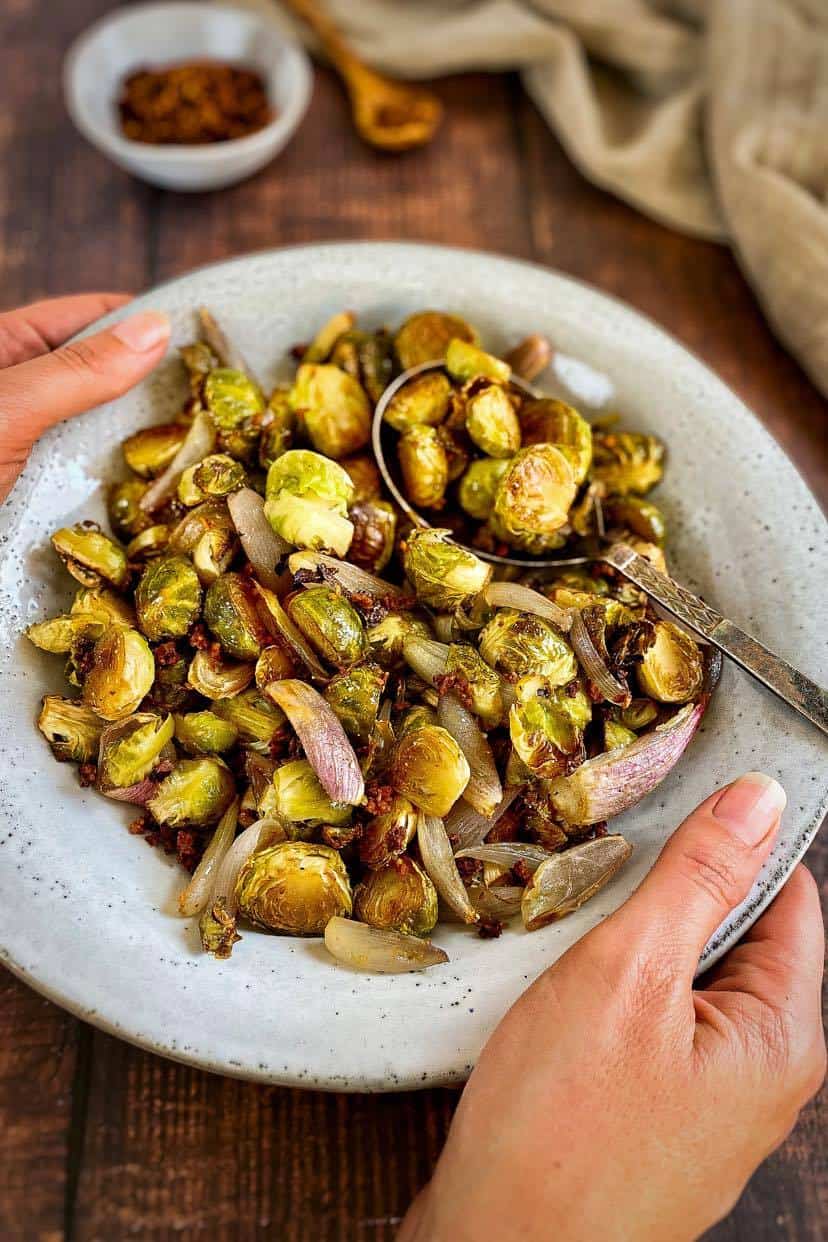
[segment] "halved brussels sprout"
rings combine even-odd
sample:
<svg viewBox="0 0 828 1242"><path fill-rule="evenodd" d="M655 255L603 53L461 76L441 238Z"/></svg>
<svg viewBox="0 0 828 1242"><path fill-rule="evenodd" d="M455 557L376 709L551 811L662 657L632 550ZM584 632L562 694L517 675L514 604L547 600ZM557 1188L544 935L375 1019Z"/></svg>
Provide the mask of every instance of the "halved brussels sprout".
<svg viewBox="0 0 828 1242"><path fill-rule="evenodd" d="M185 514L171 532L169 538L169 548L172 553L192 555L205 535L211 532L219 532L235 535L235 528L225 502L212 497Z"/></svg>
<svg viewBox="0 0 828 1242"><path fill-rule="evenodd" d="M448 463L445 449L436 430L432 427L424 425L414 425L399 438L397 449L404 490L408 498L416 508L441 508L444 502L445 491L448 484Z"/></svg>
<svg viewBox="0 0 828 1242"><path fill-rule="evenodd" d="M183 556L164 556L150 562L143 571L135 590L135 602L139 627L152 642L169 638L184 637L198 619L201 611L202 591L198 576L190 560Z"/></svg>
<svg viewBox="0 0 828 1242"><path fill-rule="evenodd" d="M276 844L253 854L241 867L235 891L240 913L253 923L266 929L293 935L321 935L331 917L352 914L352 896L347 870L338 852L328 846L299 841L290 841Z"/></svg>
<svg viewBox="0 0 828 1242"><path fill-rule="evenodd" d="M113 485L108 491L107 508L110 525L118 538L127 542L152 525L154 519L141 508L139 503L149 484L138 478L131 478Z"/></svg>
<svg viewBox="0 0 828 1242"><path fill-rule="evenodd" d="M233 725L237 729L239 741L253 750L266 754L270 753L273 743L285 732L286 718L280 708L252 687L229 698L213 699L211 711L223 720Z"/></svg>
<svg viewBox="0 0 828 1242"><path fill-rule="evenodd" d="M478 335L475 329L460 317L436 311L422 311L409 316L400 327L394 339L394 347L401 366L405 370L427 362L444 359L450 342L456 338L473 344L477 342Z"/></svg>
<svg viewBox="0 0 828 1242"><path fill-rule="evenodd" d="M76 593L70 609L71 616L81 616L103 622L134 627L135 615L133 608L123 597L105 588L88 588L80 587Z"/></svg>
<svg viewBox="0 0 828 1242"><path fill-rule="evenodd" d="M449 645L444 675L440 679L440 690L450 690L491 728L500 723L504 714L504 704L500 677L481 657L472 645L465 643L453 643Z"/></svg>
<svg viewBox="0 0 828 1242"><path fill-rule="evenodd" d="M331 549L341 557L347 552L354 529L346 515L353 493L353 485L346 471L335 462L309 450L288 450L270 466L267 479L265 513L275 532L294 546L318 550Z"/></svg>
<svg viewBox="0 0 828 1242"><path fill-rule="evenodd" d="M52 535L51 542L59 557L70 574L85 587L97 587L103 582L120 589L126 586L129 576L127 556L124 549L101 531L95 523L83 522L68 528L61 528Z"/></svg>
<svg viewBox="0 0 828 1242"><path fill-rule="evenodd" d="M511 376L511 369L507 363L488 353L466 340L456 337L449 342L445 356L446 368L451 376L460 381L468 381L483 376L506 384Z"/></svg>
<svg viewBox="0 0 828 1242"><path fill-rule="evenodd" d="M333 349L329 360L360 382L374 404L378 402L393 375L394 365L392 341L386 331L381 329L375 332L349 331L340 336Z"/></svg>
<svg viewBox="0 0 828 1242"><path fill-rule="evenodd" d="M209 586L227 571L235 556L239 546L239 541L234 530L213 528L204 532L192 551L192 562L202 586Z"/></svg>
<svg viewBox="0 0 828 1242"><path fill-rule="evenodd" d="M97 639L111 622L100 618L81 615L62 615L28 626L25 631L26 636L37 648L52 654L68 654L80 639Z"/></svg>
<svg viewBox="0 0 828 1242"><path fill-rule="evenodd" d="M637 433L595 432L593 436L593 452L592 477L603 482L609 492L624 495L631 493L644 494L653 488L661 479L663 471L664 446L656 437Z"/></svg>
<svg viewBox="0 0 828 1242"><path fill-rule="evenodd" d="M407 798L425 813L439 817L445 816L464 791L470 778L469 764L455 739L442 727L429 723L402 734L392 756L389 779L396 792Z"/></svg>
<svg viewBox="0 0 828 1242"><path fill-rule="evenodd" d="M118 720L133 713L152 687L155 675L155 660L145 637L136 630L111 625L96 642L90 654L90 667L83 681L82 696L84 703L106 721Z"/></svg>
<svg viewBox="0 0 828 1242"><path fill-rule="evenodd" d="M324 323L306 349L303 355L303 361L307 363L321 363L327 360L340 337L354 327L356 319L353 313L349 311L343 311L337 313Z"/></svg>
<svg viewBox="0 0 828 1242"><path fill-rule="evenodd" d="M371 499L354 504L349 511L349 517L353 525L353 534L348 553L348 561L375 574L381 574L393 555L397 524L397 517L394 508L387 501Z"/></svg>
<svg viewBox="0 0 828 1242"><path fill-rule="evenodd" d="M625 708L618 711L618 719L625 728L638 732L656 719L658 715L658 707L652 700L645 698L636 698Z"/></svg>
<svg viewBox="0 0 828 1242"><path fill-rule="evenodd" d="M443 422L449 411L453 391L450 381L442 371L431 371L415 377L398 390L389 401L384 414L384 421L399 432L404 432L415 426L422 425L435 426Z"/></svg>
<svg viewBox="0 0 828 1242"><path fill-rule="evenodd" d="M409 800L399 795L395 795L386 811L375 816L364 826L358 847L360 861L366 866L375 868L404 853L416 834L419 813Z"/></svg>
<svg viewBox="0 0 828 1242"><path fill-rule="evenodd" d="M137 562L146 562L163 553L169 544L170 528L166 523L156 523L142 531L131 540L126 549L128 559L131 564Z"/></svg>
<svg viewBox="0 0 828 1242"><path fill-rule="evenodd" d="M569 450L567 455L573 467L576 483L581 484L587 476L592 459L592 427L574 408L563 402L549 397L524 401L519 418L524 446L547 443Z"/></svg>
<svg viewBox="0 0 828 1242"><path fill-rule="evenodd" d="M299 367L290 396L291 406L303 423L315 449L329 457L339 459L357 451L365 446L370 438L371 412L369 400L358 381L335 365L306 363Z"/></svg>
<svg viewBox="0 0 828 1242"><path fill-rule="evenodd" d="M97 785L101 792L125 790L142 782L149 776L173 736L174 725L172 715L162 716L150 713L140 713L108 726L100 738Z"/></svg>
<svg viewBox="0 0 828 1242"><path fill-rule="evenodd" d="M559 449L549 444L538 444L521 449L511 461L498 486L493 513L509 537L543 537L552 535L566 523L569 510L577 492L577 484L570 461Z"/></svg>
<svg viewBox="0 0 828 1242"><path fill-rule="evenodd" d="M353 490L352 499L352 506L364 501L381 499L382 494L382 483L380 474L375 462L369 454L359 454L342 460L339 464L346 472L350 478Z"/></svg>
<svg viewBox="0 0 828 1242"><path fill-rule="evenodd" d="M238 663L223 660L208 650L198 650L193 658L187 674L187 680L192 689L205 697L214 701L229 699L239 694L249 686L254 676L254 667L248 663Z"/></svg>
<svg viewBox="0 0 828 1242"><path fill-rule="evenodd" d="M562 686L573 680L578 670L576 658L569 644L550 624L540 617L510 609L500 609L479 634L479 654L494 669L512 679L533 674L545 677L555 686Z"/></svg>
<svg viewBox="0 0 828 1242"><path fill-rule="evenodd" d="M580 687L574 697L542 677L529 675L517 682L516 699L510 710L509 719L510 736L516 753L536 777L549 778L570 770L586 757L583 741L584 730L591 720L591 703Z"/></svg>
<svg viewBox="0 0 828 1242"><path fill-rule="evenodd" d="M403 554L404 570L421 602L440 611L452 611L479 595L491 577L491 567L470 552L454 543L447 529L413 529L406 539Z"/></svg>
<svg viewBox="0 0 828 1242"><path fill-rule="evenodd" d="M232 802L235 795L235 784L232 774L221 760L211 757L180 760L174 769L158 785L156 794L148 801L147 806L157 822L175 827L206 827L217 823Z"/></svg>
<svg viewBox="0 0 828 1242"><path fill-rule="evenodd" d="M37 727L49 744L56 759L61 762L89 763L97 759L100 737L104 728L103 722L91 709L76 701L55 695L45 695L42 701L41 711L37 721Z"/></svg>
<svg viewBox="0 0 828 1242"><path fill-rule="evenodd" d="M360 614L343 594L333 588L325 586L314 586L296 593L287 602L287 613L323 659L340 668L346 668L360 661L367 652L367 638Z"/></svg>
<svg viewBox="0 0 828 1242"><path fill-rule="evenodd" d="M472 462L463 475L459 485L458 499L461 506L471 517L485 522L493 512L495 497L499 483L509 467L509 462L502 459L486 458Z"/></svg>
<svg viewBox="0 0 828 1242"><path fill-rule="evenodd" d="M238 573L224 573L208 587L204 602L204 619L211 632L229 655L241 660L255 660L270 641L270 633L261 615L254 585L251 580Z"/></svg>
<svg viewBox="0 0 828 1242"><path fill-rule="evenodd" d="M223 753L233 747L238 739L239 734L236 726L232 721L224 719L213 711L203 710L184 714L177 714L174 719L175 737L180 746L190 755L202 755Z"/></svg>
<svg viewBox="0 0 828 1242"><path fill-rule="evenodd" d="M321 785L315 771L306 759L297 759L280 765L273 774L272 782L260 802L259 809L262 816L275 816L286 822L288 834L294 838L301 834L289 826L299 824L311 829L323 825L341 826L349 823L352 815L352 806L332 803Z"/></svg>
<svg viewBox="0 0 828 1242"><path fill-rule="evenodd" d="M666 537L666 524L663 514L653 503L633 494L623 496L609 496L602 503L605 521L607 525L625 528L644 540L660 547L664 544Z"/></svg>
<svg viewBox="0 0 828 1242"><path fill-rule="evenodd" d="M188 468L183 472L178 484L178 499L190 508L203 502L209 497L223 497L237 490L244 485L246 478L244 466L238 461L226 454L217 453L209 455L197 464Z"/></svg>
<svg viewBox="0 0 828 1242"><path fill-rule="evenodd" d="M258 454L258 460L261 467L268 469L276 459L291 448L296 430L296 417L290 405L288 388L276 388L270 397L267 410L262 420Z"/></svg>
<svg viewBox="0 0 828 1242"><path fill-rule="evenodd" d="M494 381L476 380L470 385L466 401L466 429L471 439L481 451L493 458L506 459L512 457L521 446L521 429L515 409L515 402L504 386Z"/></svg>
<svg viewBox="0 0 828 1242"><path fill-rule="evenodd" d="M364 663L334 677L325 688L324 697L340 720L347 734L359 745L365 745L369 741L376 723L381 697L388 675L376 664Z"/></svg>
<svg viewBox="0 0 828 1242"><path fill-rule="evenodd" d="M255 676L256 685L262 692L270 682L297 675L296 661L291 649L286 642L276 642L264 648L256 663Z"/></svg>
<svg viewBox="0 0 828 1242"><path fill-rule="evenodd" d="M209 345L204 341L198 340L182 347L179 351L181 359L187 371L191 390L193 397L200 398L204 379L209 372L215 369L220 365L220 361Z"/></svg>
<svg viewBox="0 0 828 1242"><path fill-rule="evenodd" d="M431 632L426 622L408 612L388 613L381 621L370 627L367 632L367 637L371 656L385 668L393 668L402 664L402 653L405 642L412 637L431 638Z"/></svg>
<svg viewBox="0 0 828 1242"><path fill-rule="evenodd" d="M464 430L449 427L446 423L436 428L436 433L446 455L446 459L449 483L454 482L461 477L468 466L470 461L470 443Z"/></svg>
<svg viewBox="0 0 828 1242"><path fill-rule="evenodd" d="M243 372L229 367L220 367L211 371L204 380L203 393L204 402L219 432L231 432L237 430L256 416L261 416L265 409L265 400L257 384Z"/></svg>
<svg viewBox="0 0 828 1242"><path fill-rule="evenodd" d="M636 740L636 733L617 721L607 718L604 722L604 744L605 750L610 750L627 745Z"/></svg>
<svg viewBox="0 0 828 1242"><path fill-rule="evenodd" d="M410 857L405 856L392 859L377 869L369 871L354 892L354 915L358 920L371 926L421 936L427 936L436 924L438 913L437 891L428 876Z"/></svg>
<svg viewBox="0 0 828 1242"><path fill-rule="evenodd" d="M143 428L126 439L122 445L123 456L128 467L138 475L145 479L153 478L162 473L173 460L187 435L188 428L181 423L170 423Z"/></svg>
<svg viewBox="0 0 828 1242"><path fill-rule="evenodd" d="M434 708L427 704L415 704L407 709L398 724L398 737L401 738L414 731L429 725L437 725L437 714Z"/></svg>
<svg viewBox="0 0 828 1242"><path fill-rule="evenodd" d="M704 677L701 649L688 634L670 622L658 620L654 627L654 641L646 649L636 669L639 685L644 693L659 702L672 703L685 703L697 697L702 688Z"/></svg>

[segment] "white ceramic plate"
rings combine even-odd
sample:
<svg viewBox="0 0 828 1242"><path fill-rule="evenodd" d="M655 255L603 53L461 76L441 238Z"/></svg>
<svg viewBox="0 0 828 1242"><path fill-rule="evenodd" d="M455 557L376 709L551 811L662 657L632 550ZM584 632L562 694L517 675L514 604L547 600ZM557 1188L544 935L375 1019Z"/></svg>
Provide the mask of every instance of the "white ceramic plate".
<svg viewBox="0 0 828 1242"><path fill-rule="evenodd" d="M78 787L73 767L56 764L32 724L41 694L62 689L61 660L38 652L18 635L26 623L56 612L71 598L73 584L49 551L48 536L57 526L81 517L104 518L101 483L117 468L119 442L131 431L172 411L184 388L180 370L172 360L129 396L51 432L39 445L0 518L0 658L3 733L0 803L0 942L7 965L38 990L99 1027L169 1056L231 1075L333 1089L382 1090L455 1082L467 1076L490 1030L527 983L637 887L672 828L710 791L749 768L778 775L789 795L781 837L752 894L716 934L703 959L709 965L763 909L811 840L826 807L825 745L814 730L728 665L703 727L675 773L650 797L616 823L636 846L631 862L591 903L559 924L530 935L512 927L494 942L445 926L436 935L451 963L417 976L360 975L334 965L320 943L247 932L228 963L200 954L192 928L172 912L183 873L125 829L129 811ZM606 381L563 361L563 370L597 400L622 411L630 427L658 432L670 447L669 469L660 497L672 530L672 562L686 582L812 676L825 681L825 636L817 595L828 569L826 525L810 493L782 452L731 392L672 339L633 311L585 286L530 264L417 244L334 244L263 253L203 269L160 287L134 303L170 312L177 344L192 338L196 305L212 306L265 381L276 379L287 349L343 305L357 310L367 323L395 323L415 308L452 308L473 320L496 350L534 330L546 332L564 355L594 363Z"/></svg>

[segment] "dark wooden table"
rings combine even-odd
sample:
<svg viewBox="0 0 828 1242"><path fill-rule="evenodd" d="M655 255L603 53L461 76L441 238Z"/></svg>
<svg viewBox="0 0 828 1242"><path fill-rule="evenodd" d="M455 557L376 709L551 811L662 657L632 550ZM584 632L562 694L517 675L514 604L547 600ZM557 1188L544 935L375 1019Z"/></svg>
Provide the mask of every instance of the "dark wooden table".
<svg viewBox="0 0 828 1242"><path fill-rule="evenodd" d="M574 170L512 77L468 76L437 83L448 116L433 148L397 159L375 156L354 139L339 88L327 73L318 72L312 107L299 135L275 164L247 184L214 195L186 197L156 191L122 175L78 137L62 109L59 87L62 52L71 37L113 4L103 0L10 0L4 7L0 62L4 105L0 129L0 268L3 305L86 288L140 289L201 263L268 246L332 238L421 238L531 258L596 284L649 314L707 361L764 420L824 502L828 497L828 411L823 400L769 332L735 263L725 249L673 235L588 184ZM0 980L0 1238L44 1242L99 1242L271 1238L286 1242L384 1242L436 1162L457 1098L451 1091L367 1097L323 1094L249 1085L172 1064L94 1031L5 974ZM809 1105L788 1142L755 1176L734 1213L710 1235L718 1242L817 1242L828 1219L828 1093ZM828 845L813 846L809 864L824 882Z"/></svg>

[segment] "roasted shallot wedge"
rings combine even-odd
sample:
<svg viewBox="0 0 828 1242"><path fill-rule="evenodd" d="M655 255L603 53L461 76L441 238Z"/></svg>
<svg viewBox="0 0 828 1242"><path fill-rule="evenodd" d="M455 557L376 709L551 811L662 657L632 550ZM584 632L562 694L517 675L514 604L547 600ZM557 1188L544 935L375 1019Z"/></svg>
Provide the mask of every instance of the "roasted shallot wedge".
<svg viewBox="0 0 828 1242"><path fill-rule="evenodd" d="M268 684L265 688L265 694L282 709L290 722L323 788L332 802L358 806L365 794L364 781L357 757L341 723L328 704L317 691L306 683L291 677Z"/></svg>
<svg viewBox="0 0 828 1242"><path fill-rule="evenodd" d="M446 952L429 941L415 936L395 931L376 928L360 922L335 915L327 924L324 934L326 948L336 959L361 971L384 973L406 973L445 963L449 960Z"/></svg>
<svg viewBox="0 0 828 1242"><path fill-rule="evenodd" d="M524 891L521 904L521 913L527 930L534 931L575 911L599 891L615 874L632 854L632 846L621 836L616 834L597 838L574 846L561 853L555 854L537 868Z"/></svg>

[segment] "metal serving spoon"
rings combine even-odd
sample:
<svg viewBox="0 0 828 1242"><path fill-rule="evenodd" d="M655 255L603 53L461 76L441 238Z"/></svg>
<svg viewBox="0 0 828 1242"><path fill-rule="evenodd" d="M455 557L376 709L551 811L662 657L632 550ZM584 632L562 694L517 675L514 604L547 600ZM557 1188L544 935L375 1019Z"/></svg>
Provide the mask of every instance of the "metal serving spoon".
<svg viewBox="0 0 828 1242"><path fill-rule="evenodd" d="M670 577L658 570L626 544L615 541L593 558L528 559L517 556L500 556L474 548L467 549L486 562L525 569L544 569L583 563L595 559L610 565L642 590L686 627L716 647L828 736L828 692ZM387 488L399 506L418 527L431 526L410 504L401 491L386 461L383 442L384 415L391 398L409 380L427 371L442 368L443 362L426 362L406 371L387 387L376 407L372 430L373 449L377 464ZM532 397L539 395L532 387L513 372L511 382Z"/></svg>
<svg viewBox="0 0 828 1242"><path fill-rule="evenodd" d="M341 76L350 96L354 124L361 137L372 146L389 151L401 151L424 145L431 140L442 118L442 104L432 93L422 88L390 80L369 69L346 42L333 21L315 0L288 0L289 7L313 29L330 60Z"/></svg>

